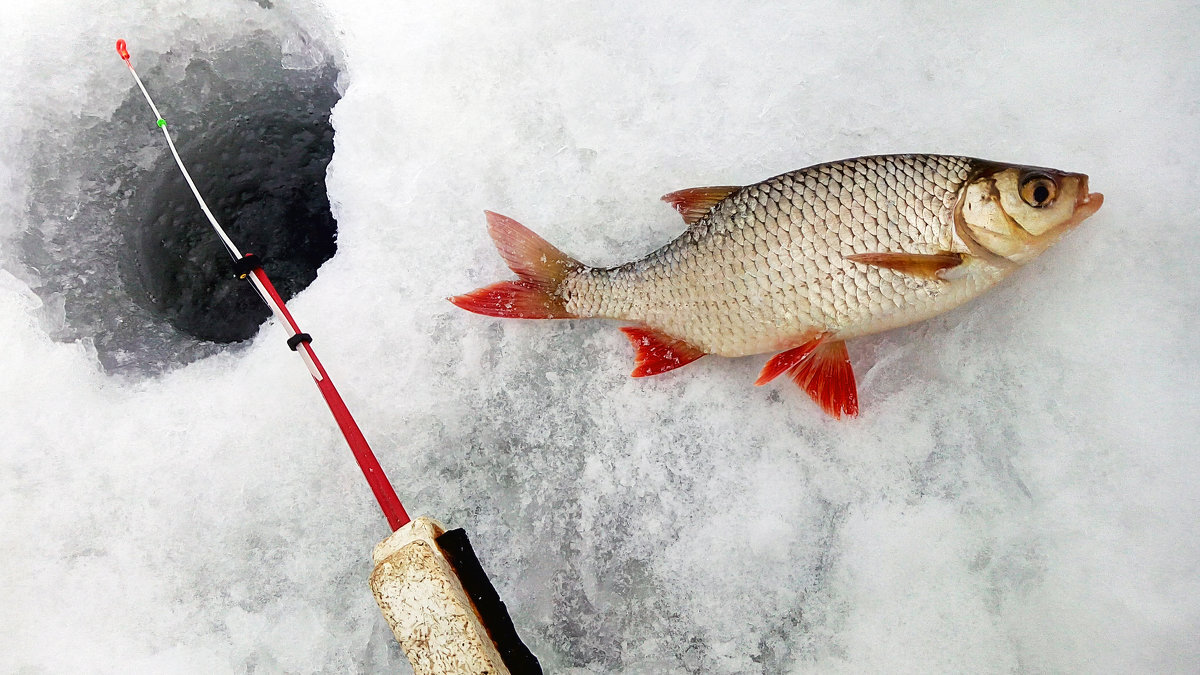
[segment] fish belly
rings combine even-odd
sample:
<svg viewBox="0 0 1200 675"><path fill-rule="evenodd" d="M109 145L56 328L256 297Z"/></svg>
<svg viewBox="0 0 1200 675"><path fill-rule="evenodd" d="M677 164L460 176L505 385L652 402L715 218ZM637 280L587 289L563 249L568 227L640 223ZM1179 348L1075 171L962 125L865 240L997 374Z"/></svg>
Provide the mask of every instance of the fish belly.
<svg viewBox="0 0 1200 675"><path fill-rule="evenodd" d="M971 299L998 281L1005 271L974 259L954 281L928 279L845 259L850 254L969 252L954 230L954 211L959 192L973 169L973 159L932 155L894 155L861 158L819 165L777 176L734 192L672 242L640 260L609 269L583 268L564 283L566 306L574 315L614 318L644 324L717 355L738 356L788 349L822 332L843 339L877 332L928 318Z"/></svg>

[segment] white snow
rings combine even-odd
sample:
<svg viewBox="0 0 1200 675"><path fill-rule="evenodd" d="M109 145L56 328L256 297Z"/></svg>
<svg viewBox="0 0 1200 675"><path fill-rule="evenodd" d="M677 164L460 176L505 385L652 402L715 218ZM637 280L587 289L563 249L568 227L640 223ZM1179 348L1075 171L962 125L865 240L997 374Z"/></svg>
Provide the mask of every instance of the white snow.
<svg viewBox="0 0 1200 675"><path fill-rule="evenodd" d="M411 511L467 528L524 638L549 672L1194 672L1200 669L1200 253L1200 66L1194 47L1200 12L1193 3L864 3L658 2L293 3L45 0L5 9L0 142L0 670L32 672L374 672L407 668L366 587L370 550L387 528L319 396L277 325L266 325L248 348L217 354L155 378L105 374L87 342L54 341L63 310L33 294L39 275L15 251L27 228L71 228L71 222L31 222L31 198L83 194L62 174L49 192L43 168L85 153L135 86L112 47L123 36L142 72L168 52L192 56L261 27L290 39L289 68L313 62L300 30L338 50L345 96L335 109L336 152L327 177L341 247L311 287L290 303ZM821 161L886 152L946 152L1085 172L1107 201L1098 214L991 295L929 322L851 343L863 411L856 421L831 421L789 384L751 386L764 358L708 359L658 378L631 380L632 350L613 324L599 321L514 322L465 314L443 298L510 276L485 234L484 208L514 217L583 261L609 264L640 256L684 227L658 195L690 186L748 183ZM173 94L164 82L147 82L168 118ZM148 165L154 152L130 147Z"/></svg>

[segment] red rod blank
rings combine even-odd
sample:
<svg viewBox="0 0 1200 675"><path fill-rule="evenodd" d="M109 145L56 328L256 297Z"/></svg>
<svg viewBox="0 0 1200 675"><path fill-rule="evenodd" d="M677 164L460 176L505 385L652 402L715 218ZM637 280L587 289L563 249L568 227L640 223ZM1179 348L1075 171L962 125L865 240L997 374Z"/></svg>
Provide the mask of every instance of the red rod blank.
<svg viewBox="0 0 1200 675"><path fill-rule="evenodd" d="M308 342L302 342L296 347L305 351L321 375L320 379L314 379L335 419L389 524L394 531L408 523L410 519L407 513L361 431L331 380ZM294 336L302 332L265 272L260 267L253 270L255 276L268 293L271 299L279 308Z"/></svg>

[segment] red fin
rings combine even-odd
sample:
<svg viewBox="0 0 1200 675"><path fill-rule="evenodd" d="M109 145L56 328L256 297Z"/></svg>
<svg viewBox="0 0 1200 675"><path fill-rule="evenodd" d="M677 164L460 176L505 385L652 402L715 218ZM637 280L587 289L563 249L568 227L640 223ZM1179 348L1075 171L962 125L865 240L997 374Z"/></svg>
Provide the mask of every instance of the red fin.
<svg viewBox="0 0 1200 675"><path fill-rule="evenodd" d="M766 365L755 385L760 385L770 381L783 372L788 372L792 379L803 389L831 416L839 419L844 415L853 417L858 415L857 390L852 368L844 341L824 342L827 336L823 334L801 346L776 355Z"/></svg>
<svg viewBox="0 0 1200 675"><path fill-rule="evenodd" d="M956 253L945 252L936 254L880 253L855 254L844 257L855 262L891 269L915 276L931 279L945 280L944 272L963 263L963 255Z"/></svg>
<svg viewBox="0 0 1200 675"><path fill-rule="evenodd" d="M486 212L489 233L506 264L520 277L518 281L501 282L466 294L449 298L451 302L462 309L489 316L532 319L575 318L565 308L564 300L557 292L559 286L568 273L582 266L577 262L513 219L491 212Z"/></svg>
<svg viewBox="0 0 1200 675"><path fill-rule="evenodd" d="M506 263L523 281L547 287L556 287L567 273L580 266L578 262L563 253L527 228L511 218L485 210L489 234Z"/></svg>
<svg viewBox="0 0 1200 675"><path fill-rule="evenodd" d="M494 284L466 294L449 298L450 302L463 309L479 314L504 318L549 319L576 318L566 310L562 298L552 294L540 286L526 281L508 281Z"/></svg>
<svg viewBox="0 0 1200 675"><path fill-rule="evenodd" d="M822 334L817 337L796 348L777 354L767 362L756 381L754 386L760 386L768 383L781 374L788 371L810 356L813 350L817 348L825 338L826 334Z"/></svg>
<svg viewBox="0 0 1200 675"><path fill-rule="evenodd" d="M854 417L858 415L858 407L856 383L844 340L821 344L813 350L811 356L793 368L789 373L794 381L802 388L831 416L839 419L843 415Z"/></svg>
<svg viewBox="0 0 1200 675"><path fill-rule="evenodd" d="M688 364L704 356L705 352L686 342L652 329L639 327L621 327L637 351L635 359L636 367L632 374L633 377L643 377L663 373Z"/></svg>
<svg viewBox="0 0 1200 675"><path fill-rule="evenodd" d="M708 214L714 206L736 191L742 188L738 186L716 186L685 189L664 195L662 199L670 204L682 215L685 222L690 225Z"/></svg>

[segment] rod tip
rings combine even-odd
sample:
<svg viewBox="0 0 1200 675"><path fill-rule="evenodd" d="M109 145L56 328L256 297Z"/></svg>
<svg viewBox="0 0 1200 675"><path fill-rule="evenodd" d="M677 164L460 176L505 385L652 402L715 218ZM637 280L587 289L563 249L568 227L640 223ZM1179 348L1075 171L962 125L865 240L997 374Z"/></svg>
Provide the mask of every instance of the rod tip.
<svg viewBox="0 0 1200 675"><path fill-rule="evenodd" d="M116 42L116 49L122 60L129 61L130 55L127 48L126 41L123 39L118 39Z"/></svg>

